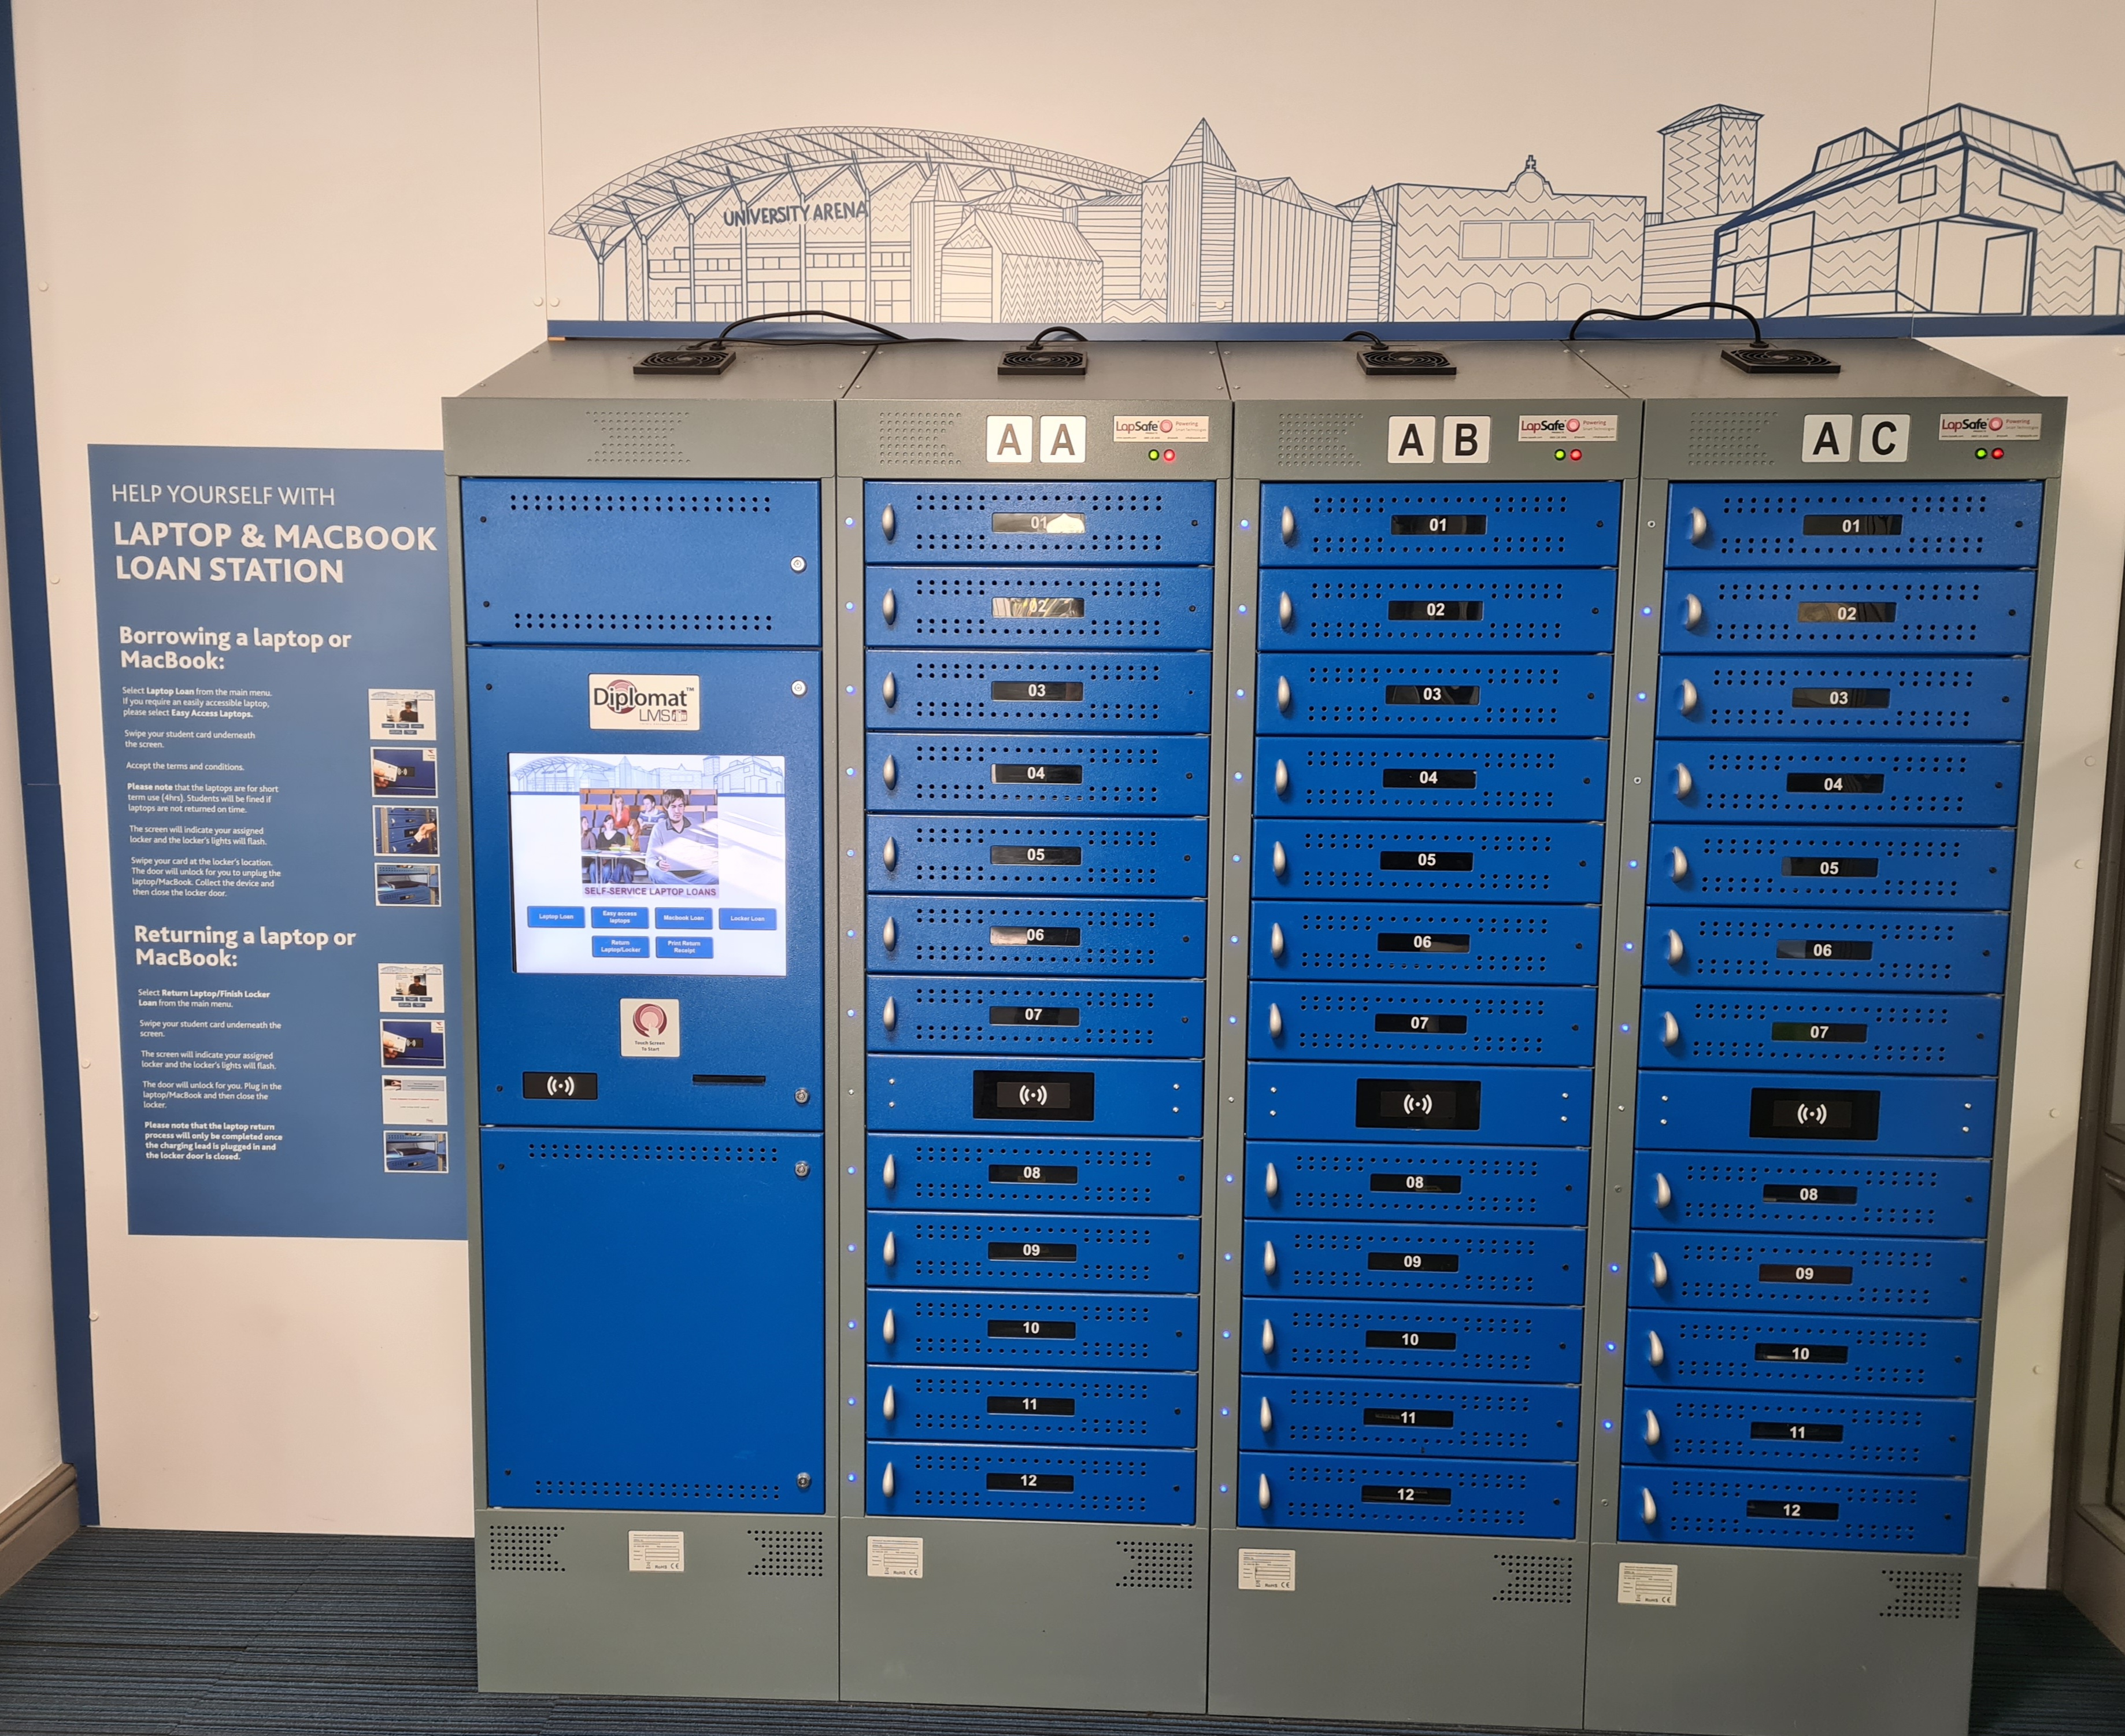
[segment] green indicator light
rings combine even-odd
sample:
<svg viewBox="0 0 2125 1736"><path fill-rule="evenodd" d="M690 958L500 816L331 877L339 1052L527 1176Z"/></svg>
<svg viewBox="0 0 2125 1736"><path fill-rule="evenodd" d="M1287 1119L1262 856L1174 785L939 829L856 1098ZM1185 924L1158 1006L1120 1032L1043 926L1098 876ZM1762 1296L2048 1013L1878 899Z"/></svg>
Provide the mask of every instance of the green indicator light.
<svg viewBox="0 0 2125 1736"><path fill-rule="evenodd" d="M1567 455L1565 449L1559 448L1555 451L1553 455L1556 460L1562 460L1566 458Z"/></svg>
<svg viewBox="0 0 2125 1736"><path fill-rule="evenodd" d="M1975 458L1981 461L1985 460L1988 455L1986 449L1981 446L1975 451Z"/></svg>
<svg viewBox="0 0 2125 1736"><path fill-rule="evenodd" d="M1147 457L1150 461L1155 463L1159 462L1161 455L1159 451L1154 447L1147 452Z"/></svg>

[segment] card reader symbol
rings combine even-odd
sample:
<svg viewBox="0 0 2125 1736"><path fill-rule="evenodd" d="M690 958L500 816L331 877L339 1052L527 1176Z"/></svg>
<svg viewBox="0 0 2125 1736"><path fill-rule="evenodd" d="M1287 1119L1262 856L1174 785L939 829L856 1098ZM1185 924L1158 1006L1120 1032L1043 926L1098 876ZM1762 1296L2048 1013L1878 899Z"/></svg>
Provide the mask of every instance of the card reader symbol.
<svg viewBox="0 0 2125 1736"><path fill-rule="evenodd" d="M525 1073L522 1077L523 1097L528 1100L595 1101L598 1097L598 1075L594 1073Z"/></svg>

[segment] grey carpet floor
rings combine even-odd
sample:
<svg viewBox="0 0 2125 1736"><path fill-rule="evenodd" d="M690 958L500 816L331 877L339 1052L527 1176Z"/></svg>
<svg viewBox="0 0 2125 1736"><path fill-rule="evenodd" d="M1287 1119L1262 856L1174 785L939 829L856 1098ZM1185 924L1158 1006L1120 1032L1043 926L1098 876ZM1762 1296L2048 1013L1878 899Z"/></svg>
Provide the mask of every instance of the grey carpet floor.
<svg viewBox="0 0 2125 1736"><path fill-rule="evenodd" d="M457 1540L82 1531L0 1600L0 1736L1380 1736L1381 1726L976 1709L478 1695L474 1684L472 1546ZM2057 1593L1990 1590L1981 1594L1972 1729L1975 1736L2125 1736L2125 1658Z"/></svg>

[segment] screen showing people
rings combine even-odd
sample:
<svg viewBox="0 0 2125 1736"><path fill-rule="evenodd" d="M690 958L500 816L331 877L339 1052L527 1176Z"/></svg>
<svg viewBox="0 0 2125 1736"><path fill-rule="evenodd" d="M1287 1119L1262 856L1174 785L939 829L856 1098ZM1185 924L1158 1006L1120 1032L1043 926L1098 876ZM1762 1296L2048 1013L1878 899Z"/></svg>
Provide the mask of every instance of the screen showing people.
<svg viewBox="0 0 2125 1736"><path fill-rule="evenodd" d="M616 756L511 754L511 846L518 970L530 973L786 974L787 858L783 757L752 755Z"/></svg>

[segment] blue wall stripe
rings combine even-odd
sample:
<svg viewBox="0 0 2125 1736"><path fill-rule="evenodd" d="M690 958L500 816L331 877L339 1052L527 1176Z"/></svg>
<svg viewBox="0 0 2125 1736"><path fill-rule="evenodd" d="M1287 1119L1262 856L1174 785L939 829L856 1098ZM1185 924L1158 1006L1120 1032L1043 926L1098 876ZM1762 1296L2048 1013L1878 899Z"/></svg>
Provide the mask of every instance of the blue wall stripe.
<svg viewBox="0 0 2125 1736"><path fill-rule="evenodd" d="M77 1469L82 1521L93 1525L98 1518L80 1077L49 628L31 351L19 122L11 0L0 0L0 474L23 800L34 957L40 1035L62 1456Z"/></svg>

